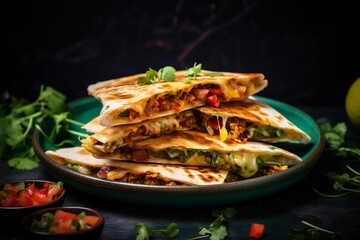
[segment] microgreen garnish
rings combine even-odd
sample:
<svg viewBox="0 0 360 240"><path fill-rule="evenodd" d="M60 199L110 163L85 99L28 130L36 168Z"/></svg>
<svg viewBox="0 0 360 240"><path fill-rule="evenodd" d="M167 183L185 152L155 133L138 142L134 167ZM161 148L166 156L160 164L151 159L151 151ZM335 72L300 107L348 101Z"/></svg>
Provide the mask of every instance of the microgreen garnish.
<svg viewBox="0 0 360 240"><path fill-rule="evenodd" d="M185 76L191 79L196 79L197 76L202 76L205 74L201 73L202 69L202 65L203 64L199 63L200 64L194 63L193 67L189 68L186 73Z"/></svg>
<svg viewBox="0 0 360 240"><path fill-rule="evenodd" d="M170 66L164 66L166 67L160 69L157 71L151 68L146 72L146 77L139 77L138 80L138 84L142 85L156 83L163 81L166 82L171 82L175 81L175 72L176 72L175 68L174 68Z"/></svg>
<svg viewBox="0 0 360 240"><path fill-rule="evenodd" d="M195 240L199 239L210 238L210 240L220 240L224 239L228 235L227 228L224 224L224 223L227 219L231 218L236 215L236 210L232 208L227 208L221 211L217 210L212 211L212 216L217 217L210 225L209 228L201 227L198 232L200 236L189 238L186 239L188 240Z"/></svg>
<svg viewBox="0 0 360 240"><path fill-rule="evenodd" d="M158 234L162 237L167 239L171 239L176 237L179 231L179 230L176 224L174 223L169 224L167 228L165 229L150 229L146 224L142 223L137 223L135 226L136 240L149 240L154 234Z"/></svg>
<svg viewBox="0 0 360 240"><path fill-rule="evenodd" d="M34 101L30 103L24 99L19 100L7 92L1 94L0 103L0 158L8 160L8 165L17 169L29 170L37 167L39 161L35 155L32 145L32 137L34 128L37 128L51 144L58 146L71 142L68 140L57 142L66 132L78 135L81 134L67 128L69 123L78 125L82 124L68 118L68 107L65 101L66 97L61 93L50 87L45 87L41 86L39 97ZM52 123L52 128L49 136L41 127L39 123L46 119Z"/></svg>

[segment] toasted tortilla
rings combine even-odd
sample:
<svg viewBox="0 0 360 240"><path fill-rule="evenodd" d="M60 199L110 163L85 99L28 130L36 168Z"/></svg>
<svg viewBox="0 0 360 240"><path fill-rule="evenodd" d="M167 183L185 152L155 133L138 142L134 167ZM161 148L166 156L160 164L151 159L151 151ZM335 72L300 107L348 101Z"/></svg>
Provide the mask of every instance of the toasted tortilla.
<svg viewBox="0 0 360 240"><path fill-rule="evenodd" d="M54 151L50 150L46 151L46 155L48 156L58 163L62 163L66 162L87 167L98 169L107 169L106 175L106 179L110 180L119 181L126 179L128 181L129 177L126 175L131 174L131 178L142 175L160 180L163 184L172 183L181 183L185 185L204 185L223 184L227 177L228 171L220 169L209 167L179 166L181 165L168 165L144 163L138 163L95 158L88 151L81 147L71 147L69 148L62 148ZM150 183L159 183L159 181L150 180L144 180L143 184Z"/></svg>
<svg viewBox="0 0 360 240"><path fill-rule="evenodd" d="M82 140L84 147L93 152L92 148L105 153L112 153L118 148L127 145L132 145L134 142L143 140L150 137L155 137L177 131L196 129L207 132L211 135L219 135L221 140L233 139L243 141L258 141L272 143L280 142L303 143L307 143L311 141L310 136L292 123L284 116L275 109L263 102L252 97L239 101L223 103L218 108L206 106L184 111L178 114L174 114L160 118L152 119L136 124L112 126L101 126L99 116L82 127L93 134Z"/></svg>
<svg viewBox="0 0 360 240"><path fill-rule="evenodd" d="M196 110L197 114L198 123L197 125L200 130L207 131L210 135L218 134L222 141L229 139L237 139L242 141L246 140L267 142L271 143L280 142L307 143L311 141L310 136L302 130L296 126L284 116L271 106L253 97L248 98L240 101L222 103L218 108L207 106L201 107Z"/></svg>
<svg viewBox="0 0 360 240"><path fill-rule="evenodd" d="M303 160L299 156L278 147L265 143L249 141L245 142L241 142L231 139L224 142L220 140L220 137L216 135L210 135L200 131L190 130L177 132L160 136L156 138L149 138L142 141L136 142L130 147L119 148L115 151L111 153L104 153L88 146L83 146L87 149L97 158L105 158L130 161L188 165L197 166L211 166L216 167L233 172L247 178L256 174L261 164L268 165L282 165L291 166L299 163Z"/></svg>
<svg viewBox="0 0 360 240"><path fill-rule="evenodd" d="M182 131L191 129L196 127L196 119L191 110L187 110L177 114L172 114L172 115L149 120L136 124L112 126L101 126L98 117L83 126L88 132L95 132L95 133L86 137L85 139L81 140L83 145L89 145L89 147L96 148L101 151L106 152L112 152L117 148L127 145L131 145L135 142L151 137L154 137L174 132L175 131Z"/></svg>
<svg viewBox="0 0 360 240"><path fill-rule="evenodd" d="M245 73L221 73L224 75L215 77L208 75L213 72L202 70L203 76L198 76L194 79L188 82L184 81L186 71L179 71L175 72L176 78L174 82L162 82L144 85L139 85L136 80L146 74L140 74L132 76L105 81L100 82L93 84L88 87L88 94L98 99L103 105L100 115L100 121L101 125L110 126L138 123L147 120L169 115L197 107L207 105L210 92L201 95L199 90L203 90L216 89L222 91L216 94L216 101L221 102L235 101L242 100L257 93L265 88L268 83L263 74L259 73L243 74Z"/></svg>

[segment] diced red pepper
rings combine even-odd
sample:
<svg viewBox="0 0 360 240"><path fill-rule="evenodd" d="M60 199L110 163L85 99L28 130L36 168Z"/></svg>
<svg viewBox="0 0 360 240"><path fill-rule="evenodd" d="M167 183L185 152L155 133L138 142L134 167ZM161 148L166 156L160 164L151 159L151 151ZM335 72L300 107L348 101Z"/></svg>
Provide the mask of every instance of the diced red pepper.
<svg viewBox="0 0 360 240"><path fill-rule="evenodd" d="M254 223L251 226L249 236L252 238L260 239L262 236L264 232L264 224Z"/></svg>
<svg viewBox="0 0 360 240"><path fill-rule="evenodd" d="M207 101L208 105L209 105L213 107L218 107L220 104L218 100L218 98L216 94L214 94L209 96L208 95Z"/></svg>
<svg viewBox="0 0 360 240"><path fill-rule="evenodd" d="M89 227L94 227L98 222L99 221L99 217L97 216L92 216L88 215L83 217L83 221L85 224L91 226Z"/></svg>
<svg viewBox="0 0 360 240"><path fill-rule="evenodd" d="M54 233L59 234L71 233L75 232L75 229L72 224L72 220L70 219L63 221L59 223L58 224L56 228L54 229Z"/></svg>
<svg viewBox="0 0 360 240"><path fill-rule="evenodd" d="M57 224L70 220L74 220L78 221L79 219L79 218L76 214L68 212L62 210L58 210L55 212L54 219L54 223Z"/></svg>

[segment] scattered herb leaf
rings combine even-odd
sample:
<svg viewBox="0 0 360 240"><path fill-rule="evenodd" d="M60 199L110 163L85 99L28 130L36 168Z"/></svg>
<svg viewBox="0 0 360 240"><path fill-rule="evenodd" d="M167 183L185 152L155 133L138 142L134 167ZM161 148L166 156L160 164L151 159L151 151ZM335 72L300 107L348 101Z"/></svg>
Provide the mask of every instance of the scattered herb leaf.
<svg viewBox="0 0 360 240"><path fill-rule="evenodd" d="M301 222L309 227L311 227L305 230L294 229L290 230L287 234L287 238L292 240L296 239L297 240L314 240L333 239L337 239L348 240L357 239L360 233L360 229L353 229L342 231L335 232L322 228L319 227L313 224L309 223L305 221L301 221Z"/></svg>
<svg viewBox="0 0 360 240"><path fill-rule="evenodd" d="M157 233L162 237L166 239L171 239L176 237L179 231L179 230L176 224L174 223L169 224L167 228L165 229L150 229L146 224L142 223L138 223L135 225L136 239L137 240L150 240L150 239L153 235Z"/></svg>
<svg viewBox="0 0 360 240"><path fill-rule="evenodd" d="M220 210L222 211L216 210L212 211L212 216L217 217L210 225L209 228L201 227L198 232L200 236L189 238L186 239L188 240L193 240L206 238L210 238L210 240L220 240L224 239L228 235L227 228L224 224L224 223L227 219L231 218L236 215L236 210L232 208L227 208L223 210Z"/></svg>

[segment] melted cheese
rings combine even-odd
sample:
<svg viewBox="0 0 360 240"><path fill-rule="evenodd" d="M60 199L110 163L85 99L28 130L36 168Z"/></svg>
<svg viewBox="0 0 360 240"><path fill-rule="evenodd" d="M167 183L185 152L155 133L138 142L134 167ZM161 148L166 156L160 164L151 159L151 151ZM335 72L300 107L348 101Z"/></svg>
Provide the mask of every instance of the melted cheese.
<svg viewBox="0 0 360 240"><path fill-rule="evenodd" d="M258 166L256 162L257 154L253 153L243 153L237 152L239 153L234 153L233 161L235 165L241 168L241 171L238 173L243 177L250 177L254 175L258 170Z"/></svg>
<svg viewBox="0 0 360 240"><path fill-rule="evenodd" d="M228 132L226 128L226 124L228 117L222 116L222 126L223 127L219 128L219 133L221 141L223 141L223 142L227 139L228 135ZM220 127L218 116L217 117L218 124Z"/></svg>
<svg viewBox="0 0 360 240"><path fill-rule="evenodd" d="M221 164L217 167L237 173L243 177L247 178L253 176L258 170L258 166L256 160L258 155L255 153L249 153L235 152L230 154L226 153L221 153L220 157L221 159ZM195 154L187 159L186 157L185 163L191 165L201 165L206 164L206 160L204 156L199 154Z"/></svg>

